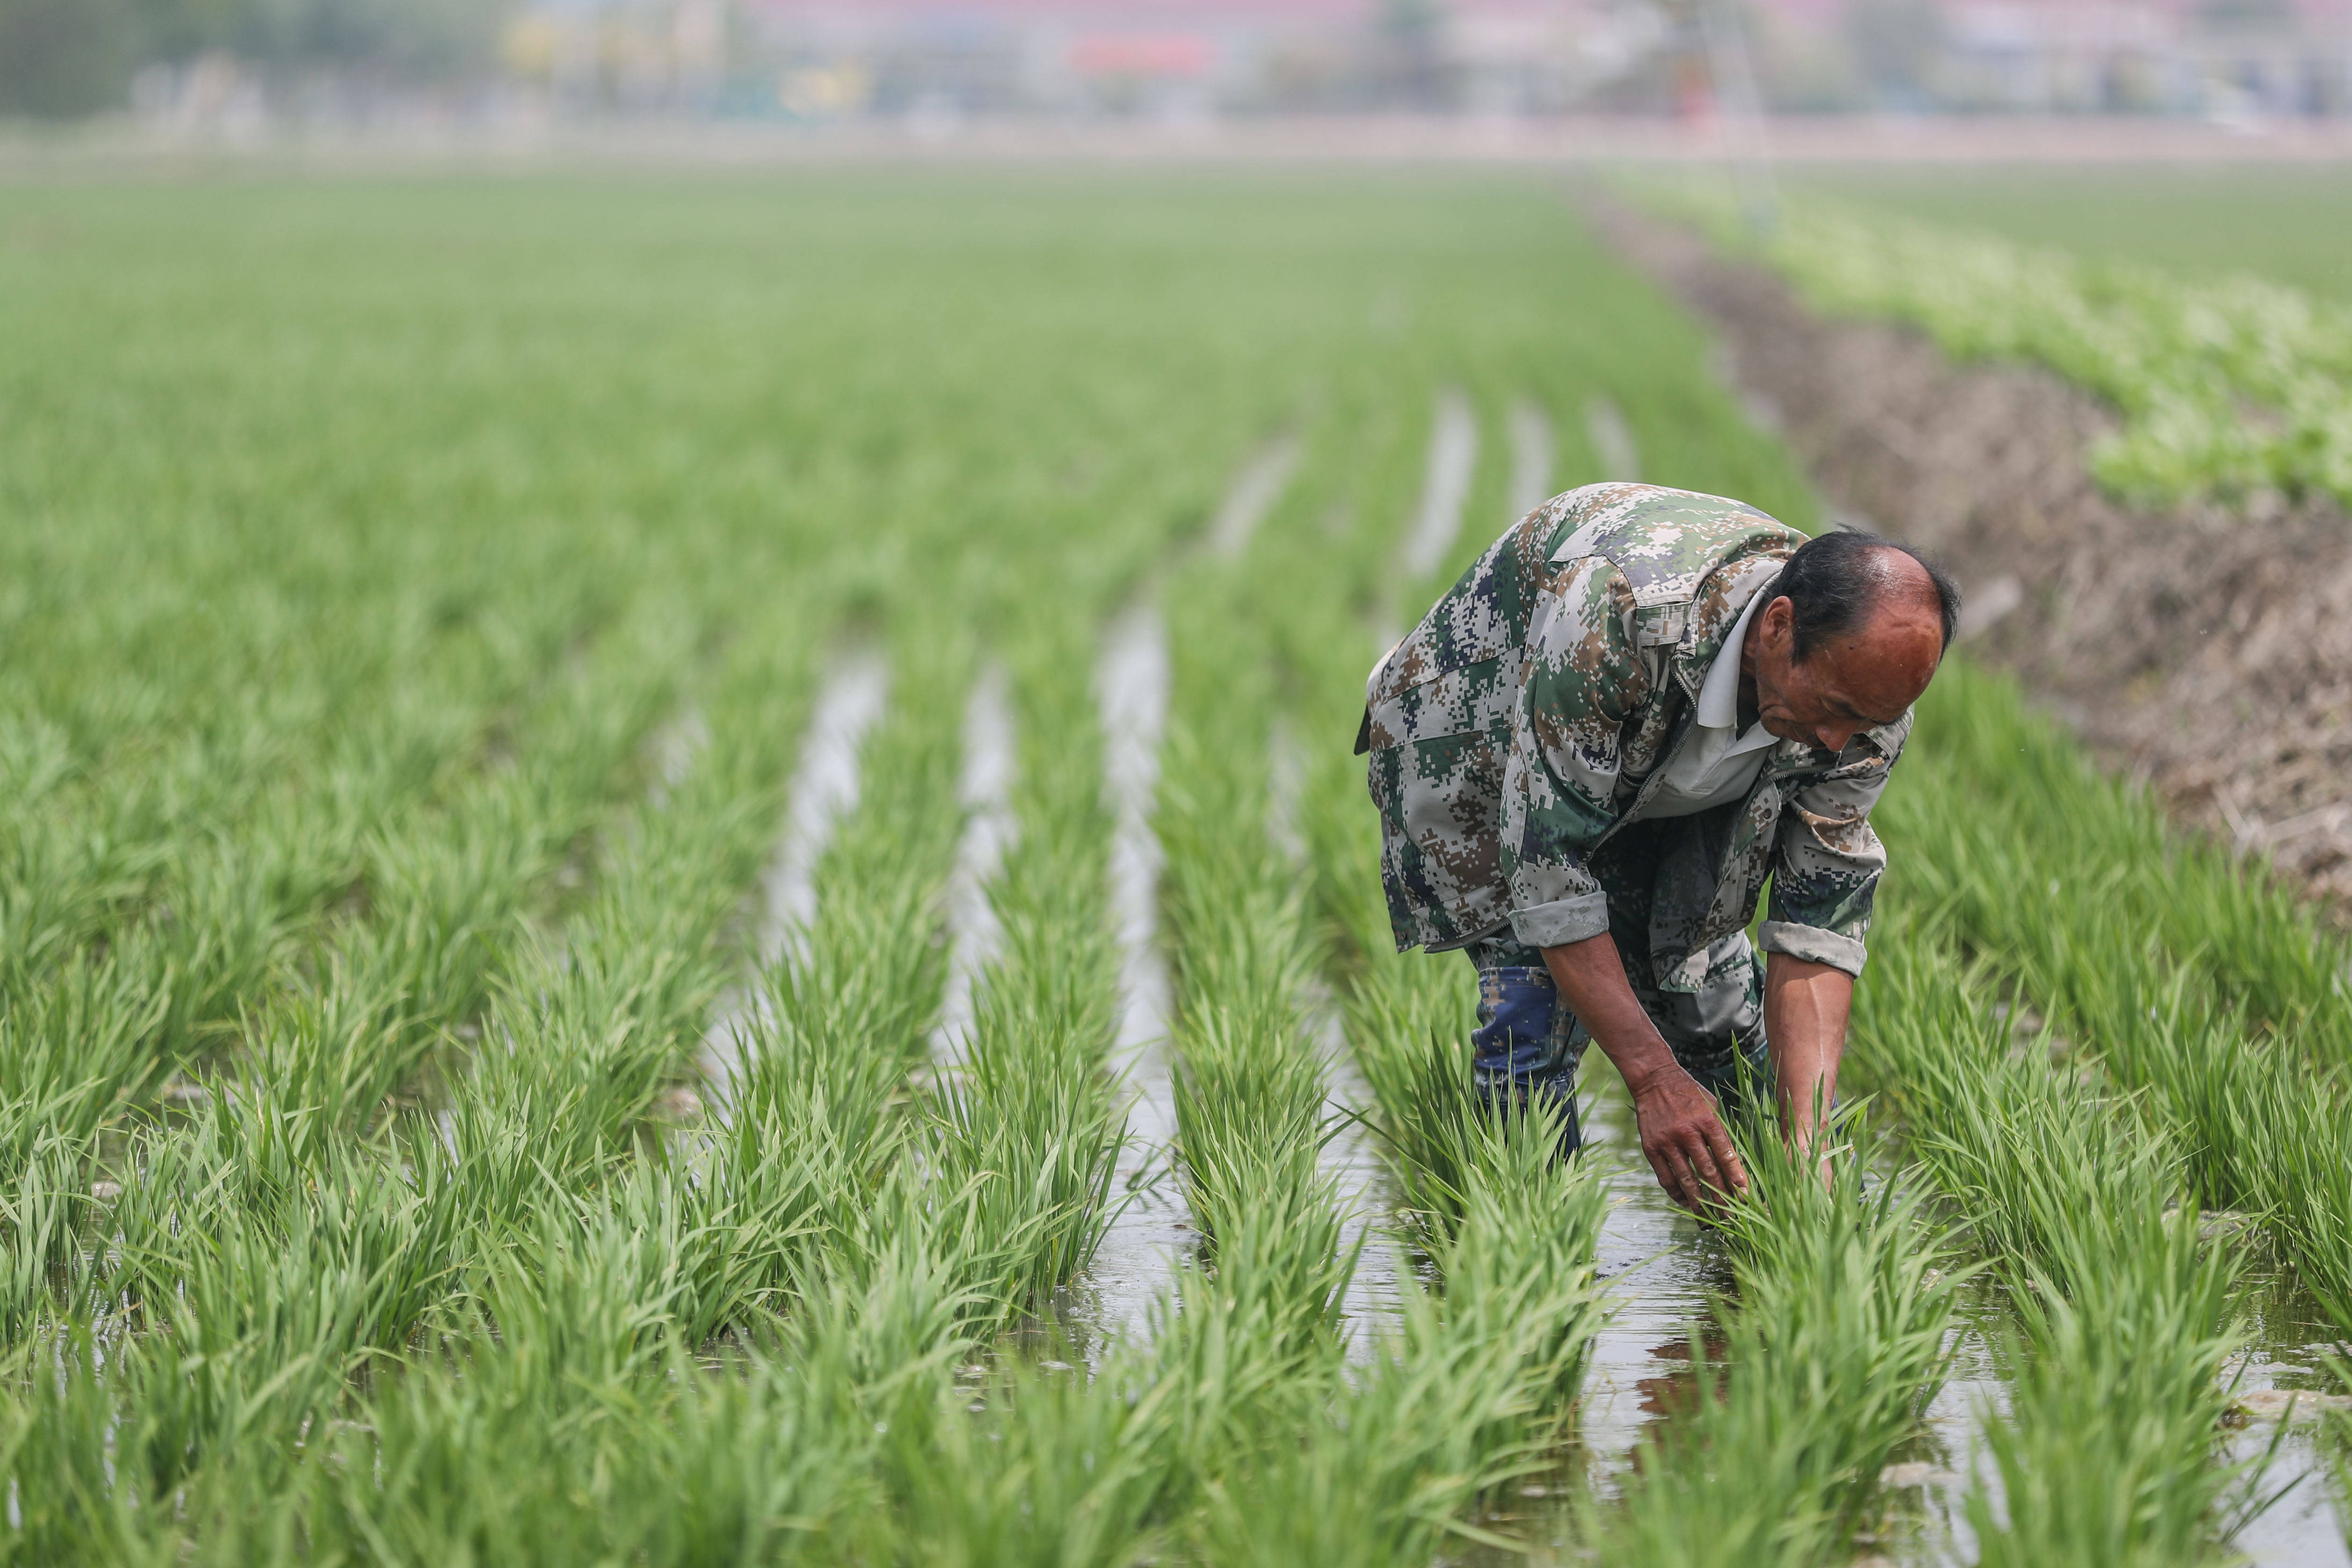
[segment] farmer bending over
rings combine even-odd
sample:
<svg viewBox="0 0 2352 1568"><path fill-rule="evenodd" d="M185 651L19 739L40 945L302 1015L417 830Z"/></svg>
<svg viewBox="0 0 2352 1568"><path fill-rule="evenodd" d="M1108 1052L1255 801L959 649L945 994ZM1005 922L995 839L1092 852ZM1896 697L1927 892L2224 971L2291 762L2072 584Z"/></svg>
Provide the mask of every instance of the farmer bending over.
<svg viewBox="0 0 2352 1568"><path fill-rule="evenodd" d="M1558 1105L1569 1151L1579 1145L1572 1082L1587 1040L1597 1041L1632 1092L1643 1152L1668 1196L1694 1209L1747 1183L1717 1108L1741 1082L1776 1084L1784 1134L1811 1147L1816 1106L1830 1103L1884 851L1868 821L1952 632L1959 595L1947 576L1899 545L1855 532L1806 538L1738 501L1649 486L1612 482L1558 496L1507 532L1372 672L1359 743L1383 824L1383 880L1399 948L1464 949L1480 974L1475 1082L1489 1109L1541 1099ZM1768 878L1772 887L1759 960L1745 934Z"/></svg>

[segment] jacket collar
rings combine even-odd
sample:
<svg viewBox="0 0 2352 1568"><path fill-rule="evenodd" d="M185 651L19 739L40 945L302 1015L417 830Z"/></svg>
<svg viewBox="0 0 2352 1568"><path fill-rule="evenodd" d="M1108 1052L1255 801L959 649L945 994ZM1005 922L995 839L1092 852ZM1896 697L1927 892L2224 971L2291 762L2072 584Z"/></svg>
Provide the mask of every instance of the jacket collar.
<svg viewBox="0 0 2352 1568"><path fill-rule="evenodd" d="M1671 664L1675 679L1696 703L1712 666L1759 592L1777 578L1785 562L1784 556L1759 554L1742 557L1725 563L1701 581L1694 597L1684 636L1672 655Z"/></svg>

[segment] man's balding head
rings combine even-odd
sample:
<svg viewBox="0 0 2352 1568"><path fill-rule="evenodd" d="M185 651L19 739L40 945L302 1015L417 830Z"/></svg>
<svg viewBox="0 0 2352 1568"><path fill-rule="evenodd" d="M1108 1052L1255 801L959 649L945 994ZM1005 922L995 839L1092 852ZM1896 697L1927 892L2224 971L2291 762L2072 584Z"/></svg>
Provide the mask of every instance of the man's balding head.
<svg viewBox="0 0 2352 1568"><path fill-rule="evenodd" d="M1806 542L1791 557L1769 591L1791 601L1796 659L1805 660L1822 644L1852 634L1884 609L1923 610L1936 618L1939 626L1938 654L1955 633L1960 603L1958 589L1944 572L1908 547L1860 530L1834 529Z"/></svg>
<svg viewBox="0 0 2352 1568"><path fill-rule="evenodd" d="M1741 664L1759 716L1769 733L1840 751L1861 730L1897 721L1924 691L1956 631L1959 591L1946 574L1906 546L1854 530L1835 530L1804 543L1765 591L1773 596L1751 622Z"/></svg>

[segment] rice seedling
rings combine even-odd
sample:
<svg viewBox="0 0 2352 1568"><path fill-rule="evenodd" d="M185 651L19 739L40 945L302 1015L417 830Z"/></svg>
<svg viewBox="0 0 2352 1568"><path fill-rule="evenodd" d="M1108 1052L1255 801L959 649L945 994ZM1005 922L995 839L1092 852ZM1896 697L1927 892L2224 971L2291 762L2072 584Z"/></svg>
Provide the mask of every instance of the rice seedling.
<svg viewBox="0 0 2352 1568"><path fill-rule="evenodd" d="M934 680L898 683L902 696L866 744L857 806L841 823L816 870L819 916L805 929L787 934L783 953L761 976L760 1004L745 1021L737 1052L743 1067L733 1094L738 1117L776 1116L798 1135L837 1136L852 1168L873 1161L882 1169L909 1134L907 1074L921 1061L945 978L940 903L961 814L954 800L957 692Z"/></svg>
<svg viewBox="0 0 2352 1568"><path fill-rule="evenodd" d="M1034 1304L1074 1279L1090 1260L1109 1216L1113 1170L1122 1135L1107 1078L1118 961L1107 910L1109 820L1102 797L1101 746L1085 685L1068 677L1067 641L1048 623L1025 642L1018 690L1024 720L1014 810L1019 836L987 893L1001 935L1000 951L977 980L971 1027L957 1064L940 1085L940 1167L966 1177L986 1176L991 1233L1017 1234L1035 1217L1043 1220L1007 1288L1011 1301Z"/></svg>
<svg viewBox="0 0 2352 1568"><path fill-rule="evenodd" d="M1180 651L1156 826L1167 854L1164 892L1175 973L1175 1104L1179 1156L1188 1206L1223 1273L1229 1266L1273 1304L1281 1343L1317 1343L1337 1334L1341 1299L1358 1258L1343 1244L1338 1188L1321 1156L1333 1131L1326 1116L1324 1074L1306 1019L1308 983L1317 967L1303 901L1272 847L1265 811L1270 796L1268 730L1273 714L1264 664L1221 610L1214 568L1190 595L1179 593L1172 643ZM1185 634L1214 617L1226 626L1223 638Z"/></svg>
<svg viewBox="0 0 2352 1568"><path fill-rule="evenodd" d="M1654 1448L1640 1453L1618 1508L1585 1505L1580 1531L1602 1561L1641 1563L1811 1563L1843 1560L1871 1515L1884 1466L1912 1437L1948 1367L1957 1271L1916 1189L1868 1177L1865 1162L1850 1150L1832 1160L1830 1176L1766 1128L1742 1140L1754 1196L1720 1217L1734 1259L1737 1290L1717 1307L1717 1346L1695 1329L1690 1357L1699 1378L1688 1408L1664 1427ZM1848 1115L1837 1130L1858 1135L1859 1119Z"/></svg>
<svg viewBox="0 0 2352 1568"><path fill-rule="evenodd" d="M2107 908L2179 960L2191 959L2220 1002L2308 1045L2319 1061L2352 1061L2342 943L2324 930L2310 910L2215 848L2170 833L2155 804L2098 772L2052 723L2027 711L2006 677L1958 664L1932 690L1919 731L1922 755L1937 766L1899 809L1902 829L1923 836L1918 885L1937 904L1950 903L1961 933L1971 943L1993 951L1996 933L2016 927L2020 947L2054 943L2040 927L2074 925L2080 914ZM2014 901L1996 916L1985 901L2027 852L2042 857L2047 869L2033 885L2043 896ZM1961 792L1978 796L1995 810L1952 812L1943 808ZM1966 873L1972 856L1991 853L2004 857L1979 879Z"/></svg>
<svg viewBox="0 0 2352 1568"><path fill-rule="evenodd" d="M1895 808L1920 851L1906 875L1951 922L1955 932L2115 1079L2147 1092L2147 1107L2185 1150L2187 1181L2202 1206L2263 1215L2268 1234L2347 1335L2352 1335L2352 1137L2345 1113L2352 1014L2342 996L2343 947L2284 895L2211 851L2172 840L2153 808L2097 777L2000 683L1962 669L1922 730L1937 769ZM2041 897L2002 896L2019 886L2043 890Z"/></svg>
<svg viewBox="0 0 2352 1568"><path fill-rule="evenodd" d="M2020 1376L2009 1423L1988 1417L1987 1437L2004 1490L2001 1509L1980 1489L1968 1505L1988 1562L2047 1562L2085 1552L2102 1561L2183 1563L2217 1559L2253 1503L2250 1477L2218 1455L2225 1368L2242 1333L2231 1305L2243 1260L2231 1246L2204 1244L2179 1150L2117 1103L2089 1092L2072 1070L2052 1065L2045 1039L2022 1042L1933 927L1906 930L1879 960L1856 1021L1857 1040L1877 1061L1919 1168L1998 1266L2020 1313L2010 1352Z"/></svg>
<svg viewBox="0 0 2352 1568"><path fill-rule="evenodd" d="M1202 1559L1223 1563L1421 1563L1465 1541L1506 1547L1510 1539L1475 1522L1479 1504L1507 1483L1550 1466L1559 1439L1563 1389L1572 1390L1597 1310L1590 1287L1546 1290L1540 1278L1491 1258L1518 1243L1520 1233L1498 1231L1483 1215L1465 1228L1443 1300L1413 1291L1405 1299L1402 1333L1320 1422L1308 1422L1303 1442L1270 1441L1266 1452L1215 1496L1196 1531Z"/></svg>

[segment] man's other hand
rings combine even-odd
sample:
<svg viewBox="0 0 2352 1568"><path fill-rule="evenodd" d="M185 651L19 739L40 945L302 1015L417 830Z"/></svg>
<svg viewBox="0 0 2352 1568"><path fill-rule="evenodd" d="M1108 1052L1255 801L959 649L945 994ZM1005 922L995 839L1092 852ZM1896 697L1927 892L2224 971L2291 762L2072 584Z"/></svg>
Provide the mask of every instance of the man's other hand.
<svg viewBox="0 0 2352 1568"><path fill-rule="evenodd" d="M1693 1212L1704 1213L1722 1203L1728 1195L1746 1193L1748 1182L1713 1097L1679 1066L1660 1072L1634 1094L1641 1145L1662 1187L1671 1198Z"/></svg>

